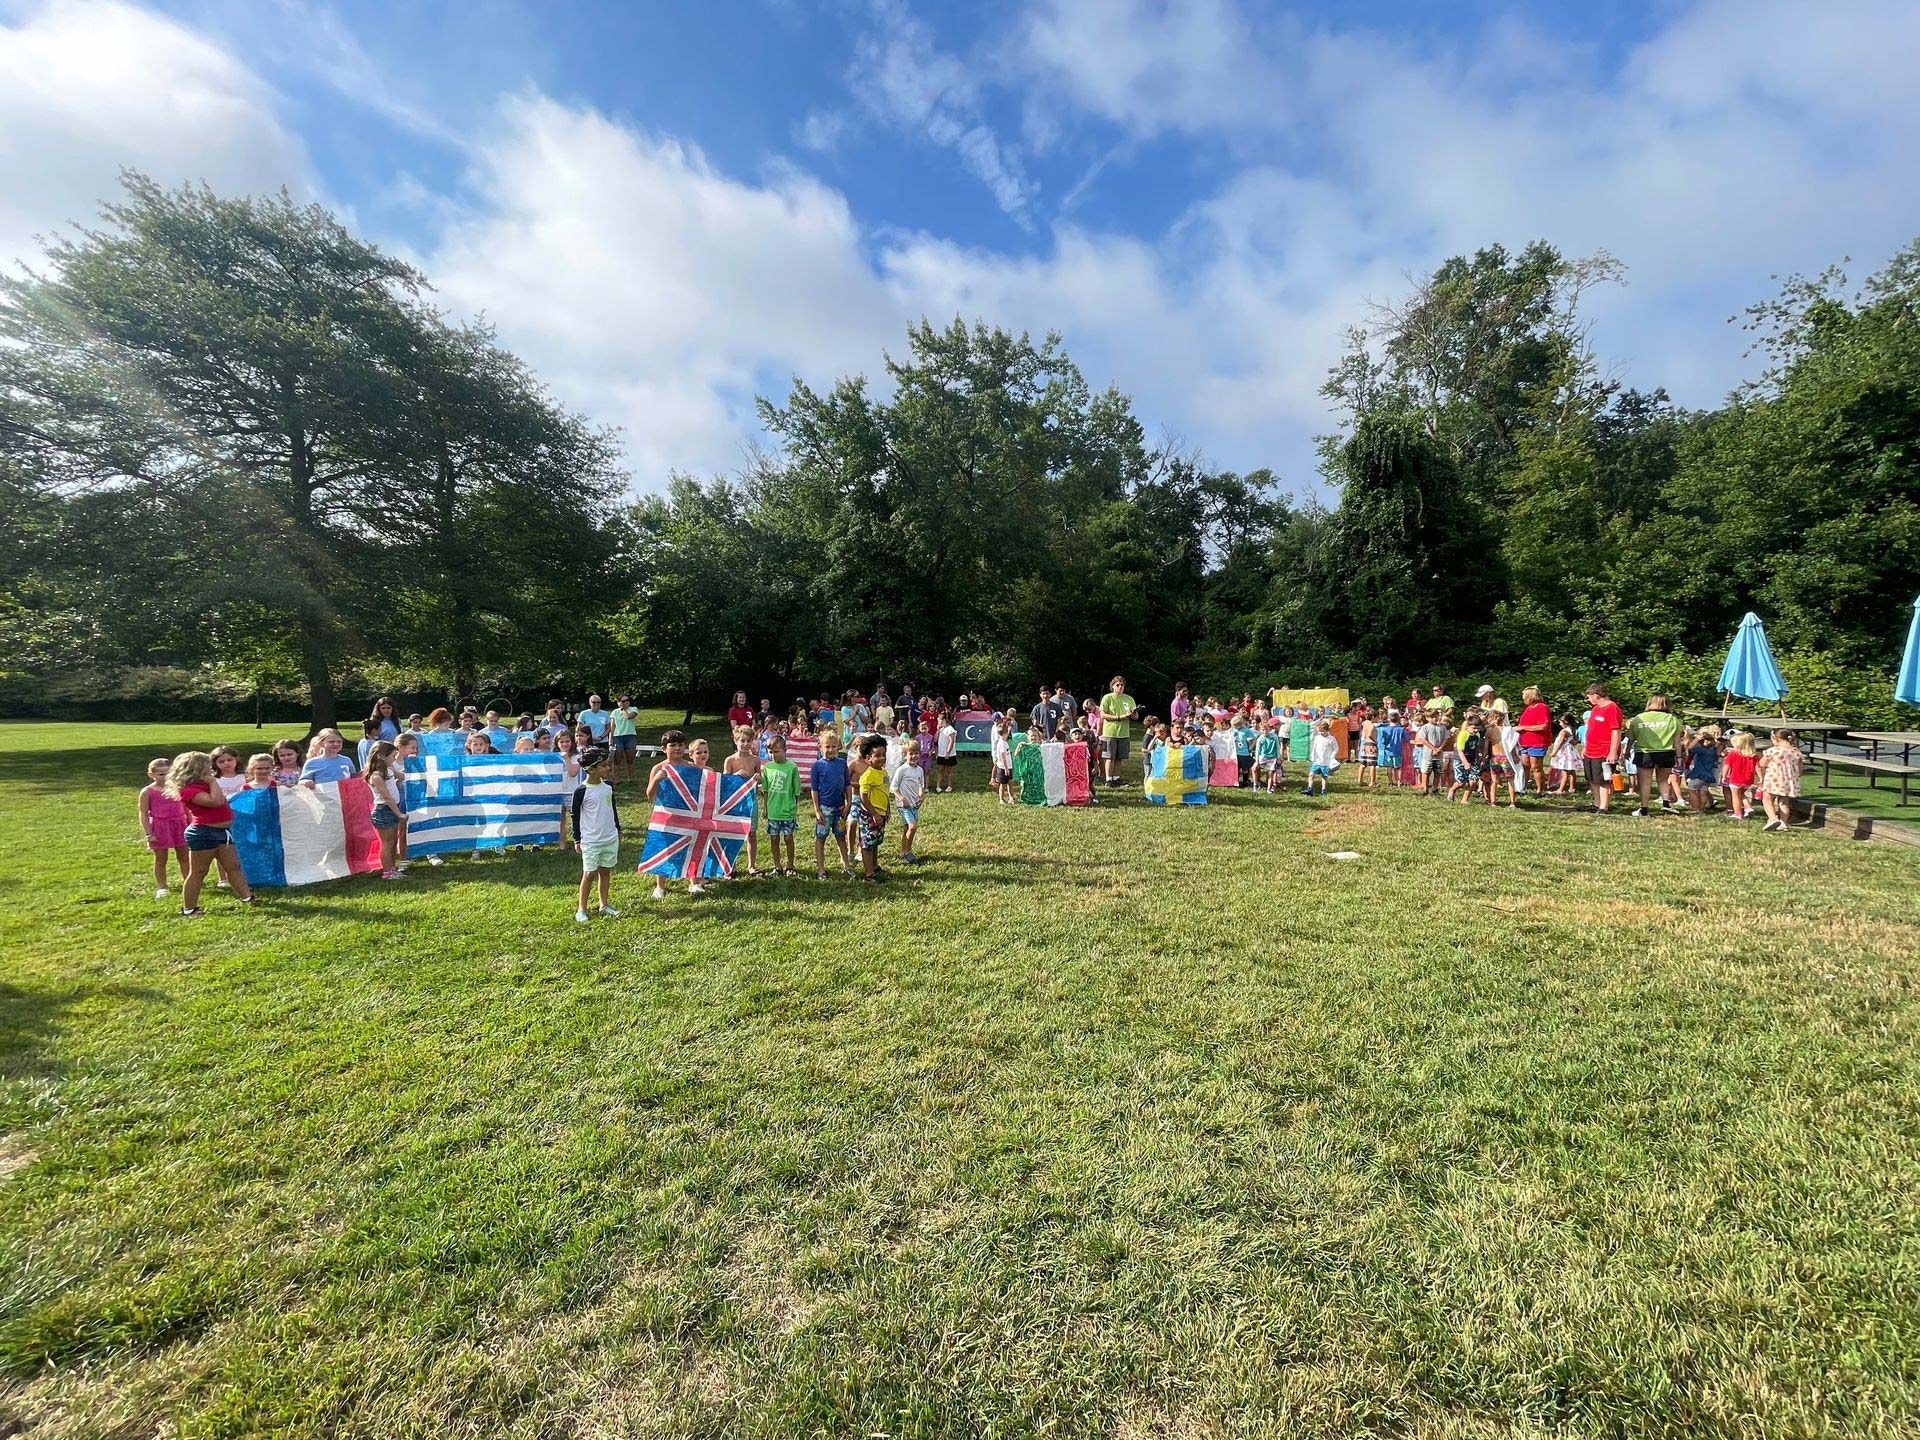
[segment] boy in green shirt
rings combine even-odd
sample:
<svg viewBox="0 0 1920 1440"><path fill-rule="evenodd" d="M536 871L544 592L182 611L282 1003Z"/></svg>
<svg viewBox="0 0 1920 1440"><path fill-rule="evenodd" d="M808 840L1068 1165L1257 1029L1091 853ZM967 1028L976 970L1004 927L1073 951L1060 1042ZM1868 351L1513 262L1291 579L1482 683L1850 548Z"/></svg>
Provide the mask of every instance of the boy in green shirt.
<svg viewBox="0 0 1920 1440"><path fill-rule="evenodd" d="M760 771L766 823L775 875L785 878L797 874L794 855L794 838L797 828L797 802L799 791L798 766L786 758L786 737L776 732L768 738L769 758Z"/></svg>
<svg viewBox="0 0 1920 1440"><path fill-rule="evenodd" d="M1109 788L1119 785L1119 768L1128 756L1132 722L1138 715L1137 703L1126 691L1124 676L1115 675L1111 680L1109 693L1101 698L1099 709L1102 717L1101 730L1101 747L1105 780Z"/></svg>

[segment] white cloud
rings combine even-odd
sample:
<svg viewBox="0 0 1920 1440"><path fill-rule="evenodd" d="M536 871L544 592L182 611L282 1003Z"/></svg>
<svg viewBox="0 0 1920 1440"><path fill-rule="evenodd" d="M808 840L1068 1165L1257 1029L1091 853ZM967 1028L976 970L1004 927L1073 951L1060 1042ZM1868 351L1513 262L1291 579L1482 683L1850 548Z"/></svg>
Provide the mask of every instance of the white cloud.
<svg viewBox="0 0 1920 1440"><path fill-rule="evenodd" d="M929 28L910 14L901 0L871 0L875 26L859 38L848 80L857 101L872 115L957 153L965 169L990 190L1001 210L1030 229L1030 207L1039 190L1027 174L1017 147L1005 144L981 116L979 86L963 61L939 49Z"/></svg>
<svg viewBox="0 0 1920 1440"><path fill-rule="evenodd" d="M10 24L0 20L0 264L39 259L37 237L95 220L101 202L118 194L121 167L144 170L165 184L200 179L228 192L264 191L286 185L300 195L312 193L305 147L277 121L273 94L229 52L170 20L112 0L53 0Z"/></svg>
<svg viewBox="0 0 1920 1440"><path fill-rule="evenodd" d="M507 342L570 402L626 430L629 453L642 486L657 486L669 468L708 470L734 467L753 428L752 396L761 377L797 374L825 382L844 372L877 368L881 345L897 341L905 321L862 254L862 236L842 196L808 176L786 169L755 185L718 173L696 148L639 133L600 115L529 94L504 103L496 134L475 145L471 203L421 260L443 300L460 313L486 312Z"/></svg>

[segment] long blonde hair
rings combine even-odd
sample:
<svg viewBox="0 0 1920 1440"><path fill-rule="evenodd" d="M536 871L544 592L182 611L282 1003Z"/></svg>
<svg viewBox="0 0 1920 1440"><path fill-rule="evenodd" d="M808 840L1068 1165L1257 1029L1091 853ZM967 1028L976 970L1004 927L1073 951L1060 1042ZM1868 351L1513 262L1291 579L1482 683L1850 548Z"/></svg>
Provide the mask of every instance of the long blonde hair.
<svg viewBox="0 0 1920 1440"><path fill-rule="evenodd" d="M170 764L165 781L165 790L171 796L179 798L181 790L185 785L196 783L211 784L216 779L212 756L206 751L187 751L177 755Z"/></svg>
<svg viewBox="0 0 1920 1440"><path fill-rule="evenodd" d="M337 729L323 728L314 735L309 745L307 759L321 758L325 752L324 743L327 737L331 736L340 742L343 752L345 748L345 739Z"/></svg>

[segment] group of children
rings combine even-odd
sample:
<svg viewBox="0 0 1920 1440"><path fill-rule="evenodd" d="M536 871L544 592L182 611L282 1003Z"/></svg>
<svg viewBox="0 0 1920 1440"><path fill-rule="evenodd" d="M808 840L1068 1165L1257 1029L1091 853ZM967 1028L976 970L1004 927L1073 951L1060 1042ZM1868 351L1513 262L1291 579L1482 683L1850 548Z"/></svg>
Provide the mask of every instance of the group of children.
<svg viewBox="0 0 1920 1440"><path fill-rule="evenodd" d="M857 847L861 880L878 885L890 877L878 862L889 824L898 811L902 864L919 864L915 848L927 783L917 756L903 758L888 770L888 737L874 732L857 736L849 754L843 756L837 728L825 729L804 782L788 751L787 723L782 721L762 734L747 722L733 726L734 750L722 764L722 774L740 777L756 787L756 818L745 836L746 866L735 875L800 877L795 850L803 795L812 817L814 877L827 879L827 846L833 843L843 875L852 878ZM569 832L581 855L582 870L575 921L589 922L588 904L597 889L600 914L618 916L610 901L611 875L617 863L622 832L605 750L590 747L579 756L579 779L569 804ZM648 774L644 795L651 808L671 767L709 768L709 743L672 728L661 735L662 758ZM686 875L689 895L707 894L709 876ZM772 863L768 872L759 868L762 825ZM667 880L656 873L651 894L655 901L666 897Z"/></svg>

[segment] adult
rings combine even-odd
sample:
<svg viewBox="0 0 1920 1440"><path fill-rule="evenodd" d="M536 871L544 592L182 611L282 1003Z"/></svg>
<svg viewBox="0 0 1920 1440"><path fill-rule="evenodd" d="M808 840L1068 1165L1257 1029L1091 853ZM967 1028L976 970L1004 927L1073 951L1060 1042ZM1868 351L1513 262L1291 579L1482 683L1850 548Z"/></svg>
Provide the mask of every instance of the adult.
<svg viewBox="0 0 1920 1440"><path fill-rule="evenodd" d="M1052 701L1056 716L1070 728L1075 723L1078 716L1078 708L1075 698L1066 688L1063 683L1056 681L1054 686Z"/></svg>
<svg viewBox="0 0 1920 1440"><path fill-rule="evenodd" d="M596 744L605 741L611 722L611 716L603 707L603 699L597 692L588 696L588 706L578 717L579 723L586 725Z"/></svg>
<svg viewBox="0 0 1920 1440"><path fill-rule="evenodd" d="M1169 708L1169 718L1172 725L1177 729L1187 724L1191 711L1191 705L1187 683L1179 682L1176 686Z"/></svg>
<svg viewBox="0 0 1920 1440"><path fill-rule="evenodd" d="M1039 697L1037 703L1030 709L1030 723L1032 728L1038 731L1043 740L1053 739L1057 718L1052 702L1050 687L1043 684L1039 688Z"/></svg>
<svg viewBox="0 0 1920 1440"><path fill-rule="evenodd" d="M381 696L374 703L368 717L368 723L374 726L373 739L391 742L400 734L400 725L393 705L389 697Z"/></svg>
<svg viewBox="0 0 1920 1440"><path fill-rule="evenodd" d="M1632 815L1642 818L1648 814L1651 795L1663 810L1671 809L1666 796L1666 785L1674 767L1682 722L1671 712L1668 697L1661 693L1647 697L1646 709L1626 723L1626 734L1634 743L1639 803Z"/></svg>
<svg viewBox="0 0 1920 1440"><path fill-rule="evenodd" d="M1109 691L1100 701L1101 727L1101 748L1105 781L1110 788L1119 784L1119 769L1129 752L1132 722L1139 716L1137 702L1127 693L1124 677L1116 674L1110 682Z"/></svg>
<svg viewBox="0 0 1920 1440"><path fill-rule="evenodd" d="M870 708L873 712L877 712L883 703L891 706L891 698L884 681L878 681L871 695L867 696Z"/></svg>
<svg viewBox="0 0 1920 1440"><path fill-rule="evenodd" d="M1597 813L1607 813L1610 808L1612 774L1620 759L1622 711L1608 696L1605 685L1596 681L1586 691L1589 708L1585 724L1582 751L1585 774Z"/></svg>
<svg viewBox="0 0 1920 1440"><path fill-rule="evenodd" d="M638 709L632 703L629 696L623 694L618 697L611 715L612 770L617 777L623 766L627 780L634 779L637 750L637 727Z"/></svg>
<svg viewBox="0 0 1920 1440"><path fill-rule="evenodd" d="M1552 714L1538 687L1529 684L1522 691L1523 708L1515 726L1519 736L1520 758L1526 768L1527 788L1537 795L1545 795L1545 759L1555 728Z"/></svg>
<svg viewBox="0 0 1920 1440"><path fill-rule="evenodd" d="M754 718L754 711L748 706L746 692L737 689L733 695L732 703L726 713L726 719L730 732L733 728L743 725L751 726Z"/></svg>
<svg viewBox="0 0 1920 1440"><path fill-rule="evenodd" d="M918 727L920 704L912 682L903 683L897 702L897 707L902 713L904 724L904 733L916 733Z"/></svg>
<svg viewBox="0 0 1920 1440"><path fill-rule="evenodd" d="M1431 698L1426 703L1426 709L1450 718L1455 708L1455 702L1451 696L1446 693L1444 683L1436 682Z"/></svg>

